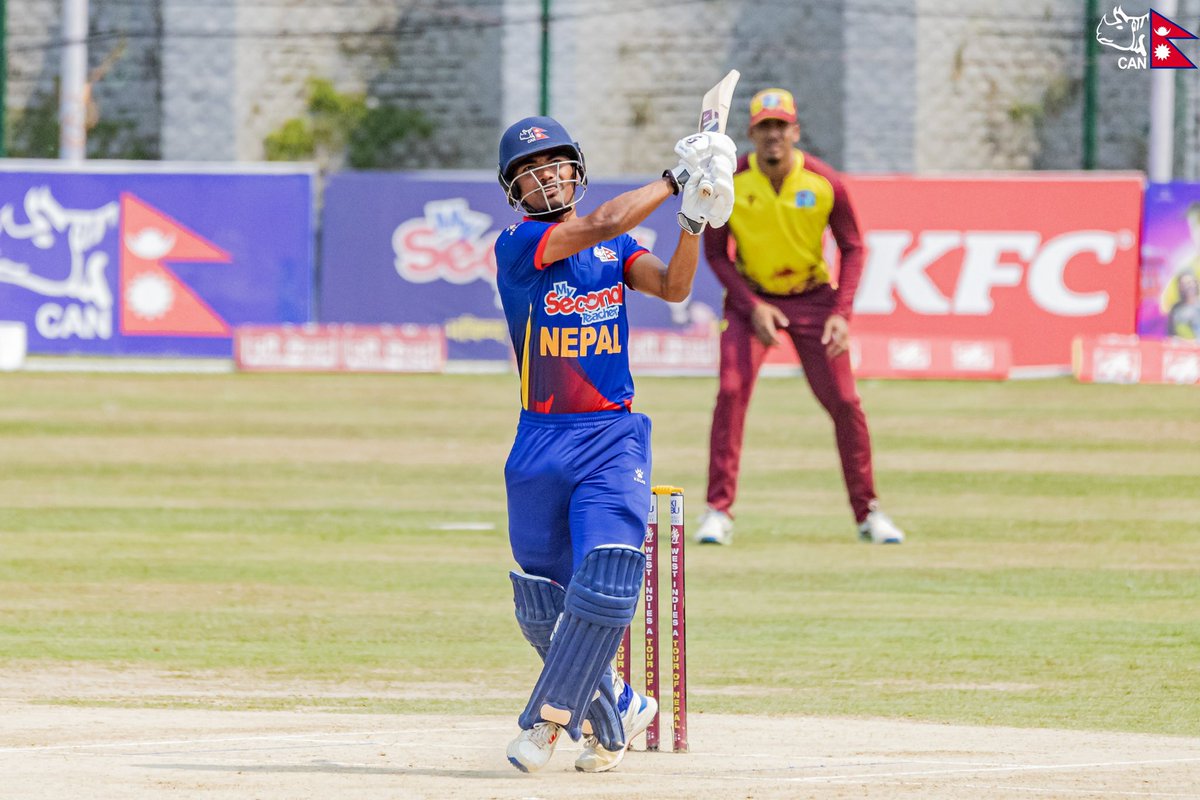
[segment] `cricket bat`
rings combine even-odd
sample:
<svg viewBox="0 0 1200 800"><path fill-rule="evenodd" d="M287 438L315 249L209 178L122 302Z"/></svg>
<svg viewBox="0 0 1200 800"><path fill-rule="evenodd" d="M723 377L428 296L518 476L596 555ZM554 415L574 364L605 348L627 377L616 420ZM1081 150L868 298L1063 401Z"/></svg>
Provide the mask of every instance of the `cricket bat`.
<svg viewBox="0 0 1200 800"><path fill-rule="evenodd" d="M728 113L734 91L741 73L733 68L724 78L704 95L698 128L698 132L712 132L725 133ZM713 185L706 181L701 183L699 190L702 196L707 197L712 195Z"/></svg>

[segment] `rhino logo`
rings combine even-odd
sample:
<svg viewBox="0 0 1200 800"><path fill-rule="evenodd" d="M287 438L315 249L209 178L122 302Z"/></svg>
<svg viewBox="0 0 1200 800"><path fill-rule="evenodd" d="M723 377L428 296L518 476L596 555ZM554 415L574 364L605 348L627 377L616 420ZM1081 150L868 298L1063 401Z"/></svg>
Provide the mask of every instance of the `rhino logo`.
<svg viewBox="0 0 1200 800"><path fill-rule="evenodd" d="M1118 50L1132 53L1145 59L1147 52L1145 44L1146 34L1143 30L1146 26L1149 18L1149 13L1136 17L1128 15L1121 6L1116 6L1110 15L1104 15L1096 28L1096 38L1099 43Z"/></svg>

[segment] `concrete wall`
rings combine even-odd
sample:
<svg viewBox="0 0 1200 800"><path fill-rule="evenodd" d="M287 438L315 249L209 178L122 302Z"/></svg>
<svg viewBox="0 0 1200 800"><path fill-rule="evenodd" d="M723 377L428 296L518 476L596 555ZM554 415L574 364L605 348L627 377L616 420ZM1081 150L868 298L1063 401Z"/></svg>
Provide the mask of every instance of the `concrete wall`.
<svg viewBox="0 0 1200 800"><path fill-rule="evenodd" d="M101 157L123 154L154 158L160 156L159 143L162 122L161 66L162 40L160 5L158 1L107 3L94 0L90 5L89 33L92 38L88 60L92 87L93 111L96 123L89 142L89 156ZM20 125L22 113L56 108L61 56L61 0L10 0L6 3L8 74L6 102L10 127ZM53 154L58 148L53 136L50 141L41 143Z"/></svg>
<svg viewBox="0 0 1200 800"><path fill-rule="evenodd" d="M749 96L770 84L789 88L798 98L805 146L840 168L856 172L1072 169L1082 166L1084 68L1090 29L1079 0L1047 0L1007 5L978 0L698 0L650 5L638 0L552 0L550 109L583 144L593 175L650 174L668 165L674 140L694 129L701 94L733 66L743 72L729 130L744 148ZM141 151L153 157L184 160L259 160L264 137L304 111L307 80L326 77L341 91L365 92L376 101L421 109L436 126L434 136L405 146L400 162L414 168L494 168L497 137L509 122L539 111L540 0L149 0L107 3L91 0L91 64L96 67L123 41L124 49L93 90L111 151ZM1096 163L1104 169L1143 169L1148 127L1149 71L1120 71L1116 52L1102 47L1097 55ZM53 95L58 67L58 19L62 0L9 0L9 113ZM1200 70L1178 72L1179 114L1176 147L1179 175L1200 178ZM1178 23L1200 29L1200 0L1179 0ZM1195 43L1182 42L1183 51L1200 61Z"/></svg>
<svg viewBox="0 0 1200 800"><path fill-rule="evenodd" d="M364 92L376 102L398 104L422 110L435 124L437 134L404 150L404 166L470 167L479 165L499 124L495 83L500 57L499 1L478 0L468 5L427 0L405 3L358 0L278 0L269 4L244 0L210 0L204 7L191 0L162 0L168 33L163 82L168 111L163 136L165 158L243 160L262 159L262 141L285 121L305 113L308 80L326 78L341 92ZM211 34L200 38L188 33L198 29ZM237 30L237 38L217 34Z"/></svg>

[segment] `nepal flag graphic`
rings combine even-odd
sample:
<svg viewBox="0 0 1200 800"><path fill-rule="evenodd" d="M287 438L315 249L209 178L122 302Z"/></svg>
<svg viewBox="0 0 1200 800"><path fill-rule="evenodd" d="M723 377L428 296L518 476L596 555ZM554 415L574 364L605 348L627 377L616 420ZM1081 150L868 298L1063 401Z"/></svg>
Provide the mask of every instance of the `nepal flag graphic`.
<svg viewBox="0 0 1200 800"><path fill-rule="evenodd" d="M1151 41L1150 60L1150 68L1179 69L1195 69L1196 65L1181 52L1170 39L1197 39L1195 35L1183 28L1166 17L1151 9L1150 14Z"/></svg>

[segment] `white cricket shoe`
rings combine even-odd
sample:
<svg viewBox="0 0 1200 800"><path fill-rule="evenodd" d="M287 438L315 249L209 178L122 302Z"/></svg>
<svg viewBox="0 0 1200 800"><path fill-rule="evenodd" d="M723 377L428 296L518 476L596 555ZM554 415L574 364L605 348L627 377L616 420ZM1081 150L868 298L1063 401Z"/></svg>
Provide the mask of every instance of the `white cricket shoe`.
<svg viewBox="0 0 1200 800"><path fill-rule="evenodd" d="M610 751L602 747L595 736L586 736L584 749L575 762L575 770L583 772L603 772L613 769L620 763L635 737L643 733L658 714L658 705L654 699L641 695L635 691L629 706L622 715L626 746L616 751Z"/></svg>
<svg viewBox="0 0 1200 800"><path fill-rule="evenodd" d="M538 722L530 729L522 731L507 747L507 757L512 765L523 772L533 772L545 766L550 759L562 732L562 727L552 722Z"/></svg>
<svg viewBox="0 0 1200 800"><path fill-rule="evenodd" d="M698 543L728 545L732 544L733 536L733 521L729 514L715 509L709 508L702 518L695 538Z"/></svg>
<svg viewBox="0 0 1200 800"><path fill-rule="evenodd" d="M905 538L904 532L896 526L884 512L876 509L869 512L868 516L859 526L859 537L861 541L879 544L899 544L904 542Z"/></svg>

